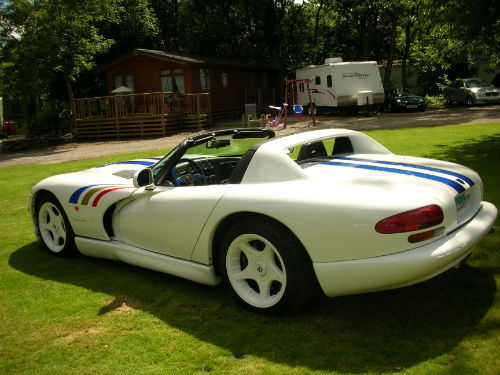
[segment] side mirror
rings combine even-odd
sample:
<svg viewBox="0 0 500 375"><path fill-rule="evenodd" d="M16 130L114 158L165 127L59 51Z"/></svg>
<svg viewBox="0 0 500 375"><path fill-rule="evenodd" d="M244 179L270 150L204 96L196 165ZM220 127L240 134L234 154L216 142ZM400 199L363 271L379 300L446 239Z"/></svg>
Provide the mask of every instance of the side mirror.
<svg viewBox="0 0 500 375"><path fill-rule="evenodd" d="M136 172L133 177L133 183L134 187L138 188L143 187L147 190L152 190L155 188L153 174L151 169L147 168Z"/></svg>

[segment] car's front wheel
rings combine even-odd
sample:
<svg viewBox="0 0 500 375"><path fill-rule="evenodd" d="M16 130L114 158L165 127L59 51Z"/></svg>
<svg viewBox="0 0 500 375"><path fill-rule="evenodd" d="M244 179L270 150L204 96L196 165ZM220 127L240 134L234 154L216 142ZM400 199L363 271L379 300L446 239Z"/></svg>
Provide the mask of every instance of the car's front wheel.
<svg viewBox="0 0 500 375"><path fill-rule="evenodd" d="M44 194L37 203L36 210L38 229L43 243L50 252L62 256L67 256L75 253L74 233L65 213L57 199L49 194Z"/></svg>
<svg viewBox="0 0 500 375"><path fill-rule="evenodd" d="M267 219L248 218L239 222L230 229L223 242L220 263L224 278L232 293L238 302L251 311L268 314L279 314L289 311L303 303L306 299L314 294L315 286L315 278L311 262L300 242L284 227Z"/></svg>

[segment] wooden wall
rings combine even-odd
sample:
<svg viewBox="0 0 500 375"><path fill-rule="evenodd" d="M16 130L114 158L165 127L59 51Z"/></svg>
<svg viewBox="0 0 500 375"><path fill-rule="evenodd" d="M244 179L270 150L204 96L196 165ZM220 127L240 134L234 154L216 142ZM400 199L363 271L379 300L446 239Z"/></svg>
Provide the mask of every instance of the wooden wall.
<svg viewBox="0 0 500 375"><path fill-rule="evenodd" d="M116 76L125 76L131 73L134 77L134 93L148 93L161 91L161 70L183 68L186 94L193 94L206 91L201 90L200 73L201 68L209 70L210 80L210 91L212 111L216 112L230 110L243 112L245 102L245 91L249 91L259 89L279 91L279 83L276 72L271 70L252 69L228 66L204 66L177 62L150 56L139 55L131 57L108 68L105 72L108 95L115 87L114 80ZM227 73L227 87L223 87L222 73Z"/></svg>

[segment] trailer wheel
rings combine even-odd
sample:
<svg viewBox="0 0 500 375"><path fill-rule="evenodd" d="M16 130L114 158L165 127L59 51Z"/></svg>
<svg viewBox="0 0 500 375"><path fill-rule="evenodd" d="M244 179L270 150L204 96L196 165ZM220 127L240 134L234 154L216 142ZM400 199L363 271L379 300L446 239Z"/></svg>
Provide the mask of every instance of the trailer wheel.
<svg viewBox="0 0 500 375"><path fill-rule="evenodd" d="M311 109L311 105L307 106L307 111L308 115L312 116L312 112L314 111L314 112L315 117L318 113L318 107L314 105L312 105L313 109Z"/></svg>

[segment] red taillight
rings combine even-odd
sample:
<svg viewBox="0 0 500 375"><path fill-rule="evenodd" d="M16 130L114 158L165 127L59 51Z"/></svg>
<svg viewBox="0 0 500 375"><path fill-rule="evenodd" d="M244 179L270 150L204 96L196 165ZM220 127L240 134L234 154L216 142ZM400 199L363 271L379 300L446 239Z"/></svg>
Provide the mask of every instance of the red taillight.
<svg viewBox="0 0 500 375"><path fill-rule="evenodd" d="M443 212L439 206L435 205L430 205L389 217L380 221L376 224L375 229L378 233L386 234L399 233L414 231L432 227L438 225L443 222L444 216Z"/></svg>

